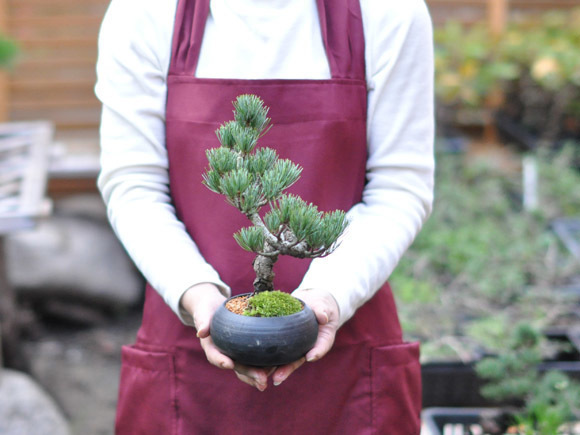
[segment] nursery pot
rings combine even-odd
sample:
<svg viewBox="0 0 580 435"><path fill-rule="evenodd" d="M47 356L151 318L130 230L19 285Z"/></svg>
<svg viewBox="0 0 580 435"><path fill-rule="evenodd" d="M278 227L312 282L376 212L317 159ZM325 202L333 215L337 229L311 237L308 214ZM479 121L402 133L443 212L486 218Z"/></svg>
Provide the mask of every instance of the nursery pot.
<svg viewBox="0 0 580 435"><path fill-rule="evenodd" d="M263 367L284 365L300 359L312 348L316 340L318 332L318 323L312 310L302 301L303 309L299 312L291 315L276 317L253 317L232 313L225 307L227 301L218 308L213 317L210 328L210 332L213 342L223 353L239 363L247 365ZM248 296L249 294L232 296L229 300L239 297Z"/></svg>

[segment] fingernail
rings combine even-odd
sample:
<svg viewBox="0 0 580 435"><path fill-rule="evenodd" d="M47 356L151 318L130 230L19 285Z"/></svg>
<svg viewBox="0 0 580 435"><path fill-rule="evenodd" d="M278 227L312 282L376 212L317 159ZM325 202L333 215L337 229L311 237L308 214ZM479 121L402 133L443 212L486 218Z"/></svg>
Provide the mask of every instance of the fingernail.
<svg viewBox="0 0 580 435"><path fill-rule="evenodd" d="M315 361L317 358L317 356L315 355L311 355L306 357L306 361L309 362Z"/></svg>
<svg viewBox="0 0 580 435"><path fill-rule="evenodd" d="M276 377L276 374L273 378L273 384L274 386L278 386L284 382L288 377L289 375L278 373Z"/></svg>
<svg viewBox="0 0 580 435"><path fill-rule="evenodd" d="M256 387L260 392L263 392L266 388L268 386L261 384L257 384Z"/></svg>

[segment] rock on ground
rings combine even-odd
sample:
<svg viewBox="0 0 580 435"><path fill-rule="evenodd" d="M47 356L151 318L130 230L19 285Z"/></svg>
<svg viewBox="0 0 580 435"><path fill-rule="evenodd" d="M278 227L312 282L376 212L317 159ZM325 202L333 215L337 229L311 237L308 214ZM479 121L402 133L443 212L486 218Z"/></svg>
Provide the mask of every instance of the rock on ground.
<svg viewBox="0 0 580 435"><path fill-rule="evenodd" d="M68 425L55 403L30 377L22 373L3 368L0 372L0 433L4 435L69 435L70 433Z"/></svg>
<svg viewBox="0 0 580 435"><path fill-rule="evenodd" d="M65 202L55 204L55 214L40 222L35 229L10 236L6 243L7 270L9 278L21 295L37 300L57 300L78 302L117 309L134 305L141 300L144 285L143 281L107 223L98 198L80 197L76 201L69 199Z"/></svg>

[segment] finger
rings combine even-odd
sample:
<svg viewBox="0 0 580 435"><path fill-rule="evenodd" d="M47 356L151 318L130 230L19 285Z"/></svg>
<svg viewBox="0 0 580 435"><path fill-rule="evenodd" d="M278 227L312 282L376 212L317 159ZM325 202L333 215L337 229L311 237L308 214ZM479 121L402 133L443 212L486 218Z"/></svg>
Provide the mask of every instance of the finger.
<svg viewBox="0 0 580 435"><path fill-rule="evenodd" d="M235 373L239 380L247 384L252 387L256 388L258 391L263 392L267 387L267 382L262 383L258 382L255 378L236 372Z"/></svg>
<svg viewBox="0 0 580 435"><path fill-rule="evenodd" d="M303 357L296 361L286 365L278 367L275 372L273 376L273 382L274 386L278 386L283 382L296 370L307 360Z"/></svg>
<svg viewBox="0 0 580 435"><path fill-rule="evenodd" d="M247 384L248 385L257 389L260 391L264 391L267 387L267 385L263 384L259 384L252 378L243 374L236 372L235 373L236 375L239 380Z"/></svg>
<svg viewBox="0 0 580 435"><path fill-rule="evenodd" d="M317 308L313 308L313 310L315 314L317 320L320 325L326 325L329 321L329 316L326 310L315 307Z"/></svg>
<svg viewBox="0 0 580 435"><path fill-rule="evenodd" d="M297 297L301 298L313 311L319 324L321 325L325 325L332 321L339 314L334 312L338 307L335 300L328 292L313 290L307 290L309 291L296 292Z"/></svg>
<svg viewBox="0 0 580 435"><path fill-rule="evenodd" d="M311 362L316 361L320 359L329 352L333 345L335 339L336 331L335 329L329 326L330 327L320 327L318 336L316 341L313 347L306 355L306 361Z"/></svg>
<svg viewBox="0 0 580 435"><path fill-rule="evenodd" d="M234 369L234 362L228 357L220 352L213 342L212 337L207 337L200 340L201 346L205 353L207 360L213 365L219 368L224 369Z"/></svg>
<svg viewBox="0 0 580 435"><path fill-rule="evenodd" d="M272 369L267 369L252 367L241 364L236 363L234 366L234 370L239 379L244 382L256 388L260 391L264 391L267 387L267 380L270 373Z"/></svg>
<svg viewBox="0 0 580 435"><path fill-rule="evenodd" d="M195 311L193 316L198 338L207 338L210 334L210 326L212 317L214 312L217 308L210 305L210 309L203 307Z"/></svg>
<svg viewBox="0 0 580 435"><path fill-rule="evenodd" d="M199 338L206 338L210 336L210 325L208 324L203 324L199 326L196 326L197 331L196 336Z"/></svg>

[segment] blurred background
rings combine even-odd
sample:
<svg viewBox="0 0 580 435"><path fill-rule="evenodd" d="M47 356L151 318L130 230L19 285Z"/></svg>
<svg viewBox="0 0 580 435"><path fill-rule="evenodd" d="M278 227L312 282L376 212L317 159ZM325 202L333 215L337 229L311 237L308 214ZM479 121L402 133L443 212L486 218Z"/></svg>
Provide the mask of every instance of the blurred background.
<svg viewBox="0 0 580 435"><path fill-rule="evenodd" d="M580 408L580 335L578 309L580 291L580 0L427 0L436 29L437 177L435 212L391 278L407 339L421 341L425 408L446 407L444 414L425 411L425 433L438 433L446 423L468 426L480 422L480 407L500 409L506 404L516 408L522 425L536 425L548 414L552 427L536 433L558 433L562 425L577 418ZM0 0L0 326L2 341L2 366L0 373L0 433L112 434L120 360L120 345L133 341L138 323L144 282L111 232L94 183L99 169L98 146L99 103L93 93L99 26L108 4L108 0Z"/></svg>

